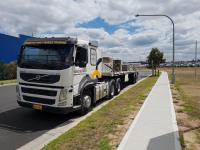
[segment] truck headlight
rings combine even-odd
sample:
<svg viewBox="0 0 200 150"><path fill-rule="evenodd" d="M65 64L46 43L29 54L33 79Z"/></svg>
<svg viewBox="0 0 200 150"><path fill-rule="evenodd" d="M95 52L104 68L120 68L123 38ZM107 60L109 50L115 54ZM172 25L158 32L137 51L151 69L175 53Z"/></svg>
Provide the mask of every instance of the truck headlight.
<svg viewBox="0 0 200 150"><path fill-rule="evenodd" d="M67 90L66 89L62 89L60 92L59 102L63 101L67 99Z"/></svg>

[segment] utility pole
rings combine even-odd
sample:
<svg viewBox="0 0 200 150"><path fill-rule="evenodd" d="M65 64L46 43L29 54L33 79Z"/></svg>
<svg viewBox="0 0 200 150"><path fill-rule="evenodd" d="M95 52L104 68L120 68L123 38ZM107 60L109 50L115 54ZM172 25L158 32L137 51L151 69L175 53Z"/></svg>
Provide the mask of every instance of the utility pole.
<svg viewBox="0 0 200 150"><path fill-rule="evenodd" d="M197 41L196 39L195 48L195 81L197 78Z"/></svg>

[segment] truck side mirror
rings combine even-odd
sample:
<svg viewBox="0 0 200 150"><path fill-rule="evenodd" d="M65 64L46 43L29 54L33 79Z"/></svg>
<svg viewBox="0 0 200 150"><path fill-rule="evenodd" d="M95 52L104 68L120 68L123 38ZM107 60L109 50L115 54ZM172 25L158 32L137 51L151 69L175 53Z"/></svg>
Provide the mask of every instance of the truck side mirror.
<svg viewBox="0 0 200 150"><path fill-rule="evenodd" d="M18 56L17 57L17 64L21 63L20 62L20 58L22 57L22 52L25 48L24 44L23 46L20 47L20 52Z"/></svg>

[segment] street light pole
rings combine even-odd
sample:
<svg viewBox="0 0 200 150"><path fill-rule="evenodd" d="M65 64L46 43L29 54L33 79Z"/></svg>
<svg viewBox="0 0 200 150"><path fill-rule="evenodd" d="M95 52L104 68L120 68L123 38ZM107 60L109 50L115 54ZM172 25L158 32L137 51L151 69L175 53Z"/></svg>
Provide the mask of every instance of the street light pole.
<svg viewBox="0 0 200 150"><path fill-rule="evenodd" d="M173 57L172 62L172 84L175 84L175 68L174 70L175 66L175 28L174 21L172 20L173 19L166 15L142 15L139 14L135 15L136 17L143 16L157 16L155 17L160 16L166 17L171 21L173 29L173 56L172 59Z"/></svg>
<svg viewBox="0 0 200 150"><path fill-rule="evenodd" d="M196 39L195 48L195 79L197 79L197 41Z"/></svg>

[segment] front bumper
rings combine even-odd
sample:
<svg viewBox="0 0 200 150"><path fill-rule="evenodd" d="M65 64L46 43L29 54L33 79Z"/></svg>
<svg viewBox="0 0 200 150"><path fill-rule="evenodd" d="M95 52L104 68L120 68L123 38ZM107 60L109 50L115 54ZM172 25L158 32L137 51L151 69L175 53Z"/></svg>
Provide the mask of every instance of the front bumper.
<svg viewBox="0 0 200 150"><path fill-rule="evenodd" d="M77 107L76 109L72 107L62 107L64 108L60 107L54 107L42 105L42 110L41 111L49 112L59 114L66 114L70 112L72 112L77 110ZM25 102L19 101L17 99L17 102L20 106L30 108L34 109L33 108L33 104Z"/></svg>

